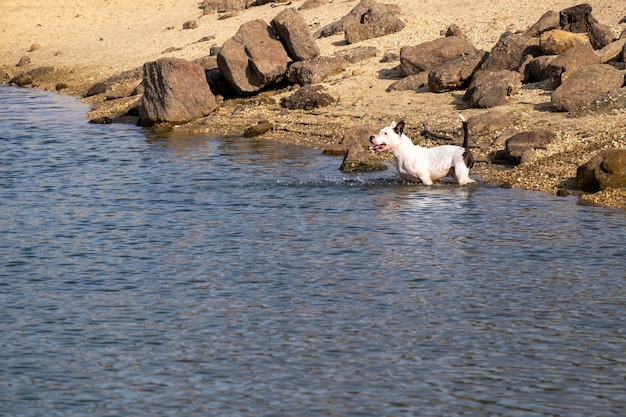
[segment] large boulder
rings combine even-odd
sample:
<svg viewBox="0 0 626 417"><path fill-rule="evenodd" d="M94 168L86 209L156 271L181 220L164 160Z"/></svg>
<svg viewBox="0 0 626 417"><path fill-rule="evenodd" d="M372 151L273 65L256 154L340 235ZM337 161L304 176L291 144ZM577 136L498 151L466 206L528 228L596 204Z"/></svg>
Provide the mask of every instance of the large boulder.
<svg viewBox="0 0 626 417"><path fill-rule="evenodd" d="M457 36L449 36L440 38L413 46L405 46L400 49L400 67L403 75L406 76L416 74L423 71L429 71L457 58L469 55L476 55L479 51L467 39Z"/></svg>
<svg viewBox="0 0 626 417"><path fill-rule="evenodd" d="M428 75L428 84L431 91L436 92L444 92L460 88L467 84L483 61L486 53L481 51L476 54L463 56L448 62L430 71Z"/></svg>
<svg viewBox="0 0 626 417"><path fill-rule="evenodd" d="M606 64L597 64L582 67L572 72L552 94L551 101L555 108L560 111L571 111L590 103L596 99L612 90L622 87L624 83L624 75L613 66Z"/></svg>
<svg viewBox="0 0 626 417"><path fill-rule="evenodd" d="M373 10L375 15L389 15L395 17L399 17L401 14L401 10L397 4L380 4L375 0L361 0L348 14L337 21L323 27L314 34L314 38L328 37L345 31L347 27L356 23L360 23L366 19L368 15L371 16Z"/></svg>
<svg viewBox="0 0 626 417"><path fill-rule="evenodd" d="M156 61L145 63L143 67L143 80L144 92L140 101L139 112L143 124L151 124L163 122L180 123L207 115L217 108L217 103L206 79L204 69L198 65L179 58L163 58Z"/></svg>
<svg viewBox="0 0 626 417"><path fill-rule="evenodd" d="M287 8L281 12L271 21L271 25L283 44L290 58L294 61L301 61L314 58L320 54L320 50L308 29L308 26L303 16L294 8Z"/></svg>
<svg viewBox="0 0 626 417"><path fill-rule="evenodd" d="M560 25L563 30L576 33L586 33L589 37L594 49L601 49L613 41L612 31L609 26L599 23L596 18L592 15L592 9L591 5L584 3L565 9L560 12Z"/></svg>
<svg viewBox="0 0 626 417"><path fill-rule="evenodd" d="M284 47L270 26L261 19L257 19L243 24L234 36L224 43L217 56L217 60L220 71L231 85L241 94L256 93L283 75L287 71L288 56Z"/></svg>
<svg viewBox="0 0 626 417"><path fill-rule="evenodd" d="M481 70L493 71L504 70L518 71L528 55L536 56L541 54L541 50L536 43L536 39L524 34L505 32L499 39L481 66Z"/></svg>
<svg viewBox="0 0 626 417"><path fill-rule="evenodd" d="M601 60L595 52L589 41L571 48L554 58L545 68L547 77L550 78L552 86L555 88L561 84L563 75L567 72L571 73L577 69L587 65L600 64Z"/></svg>
<svg viewBox="0 0 626 417"><path fill-rule="evenodd" d="M396 91L405 91L409 90L416 91L424 87L428 86L430 73L425 71L415 74L404 77L399 80L392 83L386 90L387 92Z"/></svg>
<svg viewBox="0 0 626 417"><path fill-rule="evenodd" d="M472 107L489 108L505 104L508 97L515 94L520 90L522 85L520 73L513 71L504 70L500 71L483 71L481 70L476 72L464 96L464 101L469 101Z"/></svg>
<svg viewBox="0 0 626 417"><path fill-rule="evenodd" d="M319 56L311 60L295 62L289 66L286 75L288 79L291 83L302 85L313 84L321 82L329 77L340 73L346 69L349 65L374 57L376 54L376 47L358 47L338 52L334 55L329 57L325 56Z"/></svg>
<svg viewBox="0 0 626 417"><path fill-rule="evenodd" d="M626 187L626 150L608 149L600 152L584 164L578 167L576 177L578 188L583 191L588 192L596 192L612 188L622 188Z"/></svg>
<svg viewBox="0 0 626 417"><path fill-rule="evenodd" d="M558 29L555 29L542 33L539 39L539 47L544 55L558 55L575 46L590 43L589 38L586 34L580 33L574 33Z"/></svg>

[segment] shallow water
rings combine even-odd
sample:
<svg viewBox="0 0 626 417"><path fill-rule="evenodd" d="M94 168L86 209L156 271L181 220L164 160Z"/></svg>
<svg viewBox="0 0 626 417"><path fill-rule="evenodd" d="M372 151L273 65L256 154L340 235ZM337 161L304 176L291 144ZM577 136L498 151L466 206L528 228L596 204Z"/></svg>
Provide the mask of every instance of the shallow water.
<svg viewBox="0 0 626 417"><path fill-rule="evenodd" d="M351 177L338 171L340 161L309 150L242 138L153 136L132 125L89 125L84 118L87 107L74 99L33 90L0 86L0 415L15 416L410 416L622 416L626 414L626 346L623 319L626 303L626 216L623 212L577 205L575 199L493 187L413 186L398 184L392 171Z"/></svg>

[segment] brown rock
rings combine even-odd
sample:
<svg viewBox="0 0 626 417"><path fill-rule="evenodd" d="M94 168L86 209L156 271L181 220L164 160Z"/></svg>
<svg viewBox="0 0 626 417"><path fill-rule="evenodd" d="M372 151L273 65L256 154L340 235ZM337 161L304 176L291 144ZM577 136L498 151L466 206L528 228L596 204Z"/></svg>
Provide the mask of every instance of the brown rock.
<svg viewBox="0 0 626 417"><path fill-rule="evenodd" d="M139 113L143 124L150 124L163 122L180 123L204 116L217 108L216 101L208 85L203 68L197 65L178 58L163 58L156 61L145 63L143 67L143 78L144 92L140 102Z"/></svg>
<svg viewBox="0 0 626 417"><path fill-rule="evenodd" d="M444 92L460 88L467 84L483 61L486 53L481 51L478 54L463 56L448 62L430 71L428 75L428 85L431 91L436 92Z"/></svg>
<svg viewBox="0 0 626 417"><path fill-rule="evenodd" d="M296 90L296 92L289 96L282 99L280 104L281 106L292 110L297 109L310 110L316 108L328 106L336 101L336 99L326 93L321 85L307 85Z"/></svg>
<svg viewBox="0 0 626 417"><path fill-rule="evenodd" d="M583 117L588 115L609 114L626 109L626 87L622 87L608 92L608 93L602 95L590 103L579 108L569 113L573 117Z"/></svg>
<svg viewBox="0 0 626 417"><path fill-rule="evenodd" d="M217 56L217 60L220 71L228 81L240 94L253 93L257 92L284 74L287 68L288 55L283 46L271 28L262 20L258 19L243 24L235 35L224 43Z"/></svg>
<svg viewBox="0 0 626 417"><path fill-rule="evenodd" d="M563 75L567 72L571 73L577 69L587 65L600 64L601 60L596 54L589 42L575 46L569 49L550 61L545 68L546 74L550 79L553 87L556 88L561 84Z"/></svg>
<svg viewBox="0 0 626 417"><path fill-rule="evenodd" d="M622 188L626 187L626 150L608 149L600 152L584 164L578 167L576 177L578 188L583 191L588 192L597 192L603 190L614 188Z"/></svg>
<svg viewBox="0 0 626 417"><path fill-rule="evenodd" d="M428 86L429 76L429 71L424 71L417 74L407 76L393 83L387 88L386 92L397 91L402 91L411 90L416 91L423 87Z"/></svg>
<svg viewBox="0 0 626 417"><path fill-rule="evenodd" d="M547 31L560 28L560 16L559 12L553 11L548 11L534 24L527 29L524 33L527 36L536 37Z"/></svg>
<svg viewBox="0 0 626 417"><path fill-rule="evenodd" d="M247 138L260 136L265 133L273 129L274 129L275 125L267 120L261 120L256 124L245 129L243 133Z"/></svg>
<svg viewBox="0 0 626 417"><path fill-rule="evenodd" d="M30 57L28 56L22 56L16 66L20 67L23 66L27 66L31 64L32 62Z"/></svg>
<svg viewBox="0 0 626 417"><path fill-rule="evenodd" d="M352 22L346 25L344 29L344 36L347 43L352 44L369 39L375 38L398 32L404 28L405 24L396 14L388 12L388 7L384 5L374 5L368 9L368 11L362 15L360 20Z"/></svg>
<svg viewBox="0 0 626 417"><path fill-rule="evenodd" d="M377 8L376 14L377 13L392 15L398 17L401 15L400 7L396 4L379 4L374 0L362 0L344 17L322 28L314 34L314 38L328 37L345 31L347 27L355 23L360 23L364 18L373 8Z"/></svg>
<svg viewBox="0 0 626 417"><path fill-rule="evenodd" d="M539 45L544 55L558 55L575 46L589 43L589 39L586 34L569 32L562 30L556 29L545 32L540 36Z"/></svg>
<svg viewBox="0 0 626 417"><path fill-rule="evenodd" d="M500 108L502 109L493 109L471 117L467 121L471 134L477 134L497 132L513 125L519 120L519 115L512 111Z"/></svg>
<svg viewBox="0 0 626 417"><path fill-rule="evenodd" d="M447 37L454 36L458 36L463 38L467 38L463 30L457 25L453 23L447 29L445 33L446 38Z"/></svg>
<svg viewBox="0 0 626 417"><path fill-rule="evenodd" d="M560 12L560 25L563 30L575 33L587 33L591 43L594 49L600 49L607 45L613 41L612 32L609 26L599 23L595 17L591 14L592 10L591 5L584 3L565 9Z"/></svg>
<svg viewBox="0 0 626 417"><path fill-rule="evenodd" d="M193 20L192 21L188 21L183 23L183 29L186 30L193 29L197 29L198 27L197 21Z"/></svg>
<svg viewBox="0 0 626 417"><path fill-rule="evenodd" d="M554 55L543 55L532 59L529 61L525 68L524 78L526 82L538 82L550 78L550 76L547 71L548 65L557 57Z"/></svg>
<svg viewBox="0 0 626 417"><path fill-rule="evenodd" d="M303 10L307 10L317 8L328 4L328 0L307 0L297 9L301 11Z"/></svg>
<svg viewBox="0 0 626 417"><path fill-rule="evenodd" d="M198 8L203 9L203 14L220 13L230 12L234 11L243 10L247 7L251 0L204 0Z"/></svg>
<svg viewBox="0 0 626 417"><path fill-rule="evenodd" d="M436 40L425 42L415 46L406 46L402 47L400 52L401 70L404 76L416 74L423 71L429 71L442 65L447 62L466 55L476 55L479 51L471 43L462 37L454 36L437 38Z"/></svg>
<svg viewBox="0 0 626 417"><path fill-rule="evenodd" d="M613 60L617 61L623 58L623 51L626 46L626 37L612 42L600 50L596 51L596 54L599 56L602 63L606 63Z"/></svg>
<svg viewBox="0 0 626 417"><path fill-rule="evenodd" d="M519 164L529 162L529 157L532 157L533 152L528 152L538 149L545 148L545 146L553 141L556 136L554 133L544 130L539 130L533 131L520 132L507 139L505 143L506 148L505 153L508 160L516 164Z"/></svg>
<svg viewBox="0 0 626 417"><path fill-rule="evenodd" d="M541 54L541 51L536 44L535 39L527 35L521 34L516 34L507 32L502 34L481 66L480 70L494 71L505 70L518 71L528 55L536 56Z"/></svg>
<svg viewBox="0 0 626 417"><path fill-rule="evenodd" d="M508 97L518 92L521 87L521 75L517 72L505 70L493 72L480 70L476 72L464 96L464 100L469 102L474 107L489 108L504 104Z"/></svg>
<svg viewBox="0 0 626 417"><path fill-rule="evenodd" d="M553 92L551 100L556 109L562 111L570 111L592 102L599 97L614 89L622 87L624 83L624 75L612 66L605 64L597 64L582 67L572 72L566 80Z"/></svg>
<svg viewBox="0 0 626 417"><path fill-rule="evenodd" d="M287 8L281 12L271 21L271 25L281 41L291 59L295 61L301 61L314 58L320 54L320 50L308 29L308 26L303 16L294 8Z"/></svg>
<svg viewBox="0 0 626 417"><path fill-rule="evenodd" d="M292 83L301 85L314 84L321 82L327 78L342 72L348 67L349 63L342 56L336 56L332 57L317 57L311 60L296 62L290 65L286 73L288 80Z"/></svg>

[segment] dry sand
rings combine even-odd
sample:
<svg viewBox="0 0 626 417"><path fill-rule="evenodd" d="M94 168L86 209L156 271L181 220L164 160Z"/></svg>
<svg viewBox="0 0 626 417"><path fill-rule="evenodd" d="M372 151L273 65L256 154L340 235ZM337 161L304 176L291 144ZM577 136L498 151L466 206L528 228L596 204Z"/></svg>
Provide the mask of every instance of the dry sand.
<svg viewBox="0 0 626 417"><path fill-rule="evenodd" d="M376 46L379 56L351 67L324 83L327 92L340 100L336 105L310 112L286 112L275 104L281 93L267 101L264 94L250 100L233 101L219 110L207 121L193 129L209 133L236 134L257 120L268 119L278 126L267 137L317 147L337 142L346 128L358 124L385 125L391 120L405 119L412 138L418 138L422 121L428 121L432 130L457 135L459 110L467 117L482 113L484 109L469 109L461 101L462 91L438 94L420 91L386 92L387 87L398 78L397 62L381 63L380 58L386 53L399 53L400 47L435 39L452 23L457 23L476 47L489 51L504 31L524 30L549 10L562 10L579 2L551 0L539 3L531 0L476 1L426 0L380 0L401 6L407 27L399 33L363 42L356 46ZM198 1L134 0L99 0L92 2L69 0L46 2L31 0L3 0L0 4L0 65L14 75L21 70L15 66L22 56L29 56L33 64L29 67L53 66L57 68L56 77L39 88L53 89L56 82L62 81L69 85L67 93L80 94L89 86L121 72L140 67L143 63L167 56L173 56L191 60L208 55L211 46L219 46L236 32L241 24L259 18L268 22L287 5L277 3L254 7L222 20L217 14L202 16ZM537 85L526 85L503 109L517 112L519 119L512 128L523 130L542 128L556 132L557 140L545 150L539 151L533 162L510 170L479 163L472 172L491 183L508 183L515 187L554 193L572 187L576 168L604 148L626 149L626 113L620 111L610 115L599 115L574 118L550 110L550 92ZM313 31L344 16L357 4L359 0L333 0L321 7L301 12ZM626 26L618 23L626 14L626 3L613 0L590 1L594 15L599 21L612 27L616 38ZM583 201L626 209L626 193L619 190L582 196ZM323 56L355 46L345 44L342 35L317 40ZM485 145L482 156L499 149L491 145L496 135L476 137L475 141ZM115 111L93 98L94 113ZM184 30L182 24L195 19L199 28ZM292 1L289 7L300 7L302 1ZM126 106L133 98L119 103Z"/></svg>

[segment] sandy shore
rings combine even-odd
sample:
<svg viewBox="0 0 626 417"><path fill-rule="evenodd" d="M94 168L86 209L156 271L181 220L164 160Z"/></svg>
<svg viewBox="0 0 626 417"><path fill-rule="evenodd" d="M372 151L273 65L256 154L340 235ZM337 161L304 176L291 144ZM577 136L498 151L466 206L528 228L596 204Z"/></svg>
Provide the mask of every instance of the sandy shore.
<svg viewBox="0 0 626 417"><path fill-rule="evenodd" d="M379 62L385 53L399 53L400 47L434 39L452 23L458 24L476 47L489 51L504 31L524 30L549 10L559 10L579 3L570 1L551 1L509 0L494 2L487 0L468 2L445 0L386 0L400 5L407 27L399 33L363 42L356 46L376 46L379 56L354 66L323 83L327 92L338 99L337 104L310 112L286 111L276 104L289 90L245 100L229 100L207 121L183 129L216 134L241 134L244 128L262 119L271 120L278 127L265 135L269 138L320 148L339 141L346 128L357 124L386 125L391 120L405 119L411 137L418 138L422 121L428 121L432 130L455 135L458 130L458 114L460 110L468 117L483 113L484 109L466 108L460 99L462 91L438 94L422 91L386 92L387 87L398 79L397 62ZM113 75L140 67L143 63L167 56L173 56L192 60L208 55L211 46L219 46L236 32L241 24L259 18L268 22L287 5L270 4L248 8L225 20L216 14L202 16L198 1L120 0L37 2L33 0L5 0L0 3L0 65L11 75L37 67L52 66L57 69L47 82L40 83L37 87L53 90L58 81L67 83L64 93L82 95L88 87ZM554 193L571 192L577 167L605 148L626 149L626 119L624 111L575 118L549 110L550 94L543 87L531 84L526 86L501 109L516 113L515 129L522 131L538 128L552 130L558 139L545 150L538 151L533 162L508 170L493 165L478 164L472 173L494 184L507 183L514 187ZM344 16L357 4L359 0L333 0L321 7L301 12L313 31ZM616 38L626 26L618 23L626 14L626 5L612 0L591 1L594 16L601 22L612 27ZM626 209L626 192L618 190L581 196L582 201ZM337 51L354 47L343 42L343 35L317 40L323 55L331 55ZM116 111L115 106L128 106L135 98L119 99L116 104L103 102L103 98L89 98L95 109L92 115ZM497 151L496 133L473 138L481 146L478 157ZM27 67L15 67L23 56L28 56L32 63ZM195 29L183 29L183 23L194 20L199 26ZM292 1L289 7L300 7L302 1Z"/></svg>

